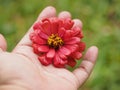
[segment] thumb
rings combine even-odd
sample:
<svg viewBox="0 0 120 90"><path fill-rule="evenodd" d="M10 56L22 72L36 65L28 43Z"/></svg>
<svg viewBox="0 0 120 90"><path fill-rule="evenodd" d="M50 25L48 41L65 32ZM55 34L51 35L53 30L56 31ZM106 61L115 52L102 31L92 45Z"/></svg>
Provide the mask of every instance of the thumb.
<svg viewBox="0 0 120 90"><path fill-rule="evenodd" d="M2 51L6 51L7 48L7 44L5 39L3 35L1 33L0 36L0 48Z"/></svg>

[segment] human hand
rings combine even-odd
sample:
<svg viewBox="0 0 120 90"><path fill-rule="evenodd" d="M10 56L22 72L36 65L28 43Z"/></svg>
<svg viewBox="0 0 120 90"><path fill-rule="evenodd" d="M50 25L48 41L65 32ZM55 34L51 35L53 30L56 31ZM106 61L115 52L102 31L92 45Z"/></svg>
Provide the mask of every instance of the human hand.
<svg viewBox="0 0 120 90"><path fill-rule="evenodd" d="M77 68L72 72L71 72L64 68L57 68L51 65L47 66L43 66L39 61L37 58L37 55L35 54L34 53L31 46L32 43L29 38L29 34L33 31L32 26L30 29L13 50L11 53L5 51L7 46L5 40L1 34L0 37L0 61L0 90L77 90L87 79L89 77L92 70L95 64L98 52L98 51L97 47L93 46L88 49L81 64L80 64L79 68ZM39 16L38 15L37 21L42 19L56 16L56 12L55 8L51 7L48 7L44 9ZM69 12L63 11L65 12L61 12L58 16L60 18L71 18L71 16ZM74 19L75 25L76 26L80 26L78 27L82 28L82 24L80 20L78 19Z"/></svg>

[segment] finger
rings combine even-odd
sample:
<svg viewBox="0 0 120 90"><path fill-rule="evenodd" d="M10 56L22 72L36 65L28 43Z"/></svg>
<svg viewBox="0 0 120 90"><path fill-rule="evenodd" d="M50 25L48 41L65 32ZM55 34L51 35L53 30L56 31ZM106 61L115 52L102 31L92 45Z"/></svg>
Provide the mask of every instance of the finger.
<svg viewBox="0 0 120 90"><path fill-rule="evenodd" d="M79 27L81 30L83 25L81 20L77 19L73 19L74 23L73 28L75 27Z"/></svg>
<svg viewBox="0 0 120 90"><path fill-rule="evenodd" d="M71 18L71 14L67 11L62 11L64 12L59 13L58 17L63 19L70 18Z"/></svg>
<svg viewBox="0 0 120 90"><path fill-rule="evenodd" d="M80 67L74 70L73 73L76 77L78 81L78 88L80 86L86 81L90 74L95 64L98 54L98 48L94 46L90 47L86 53L83 61L81 62Z"/></svg>
<svg viewBox="0 0 120 90"><path fill-rule="evenodd" d="M50 7L47 7L41 12L36 21L46 18L52 17L56 16L56 11L54 7L48 6ZM18 44L19 45L26 45L30 46L32 42L31 41L29 38L29 35L33 30L32 26L30 29L26 34L21 40Z"/></svg>
<svg viewBox="0 0 120 90"><path fill-rule="evenodd" d="M6 51L7 47L7 44L5 39L1 33L0 35L0 48L2 51Z"/></svg>
<svg viewBox="0 0 120 90"><path fill-rule="evenodd" d="M45 19L43 18L48 18L56 16L56 9L54 7L50 6L47 7L42 11L38 17L38 20Z"/></svg>

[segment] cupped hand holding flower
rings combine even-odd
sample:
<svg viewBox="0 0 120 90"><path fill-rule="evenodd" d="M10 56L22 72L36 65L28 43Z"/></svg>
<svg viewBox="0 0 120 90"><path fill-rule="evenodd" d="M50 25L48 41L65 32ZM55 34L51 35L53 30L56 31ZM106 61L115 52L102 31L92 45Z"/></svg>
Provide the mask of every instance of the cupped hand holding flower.
<svg viewBox="0 0 120 90"><path fill-rule="evenodd" d="M18 44L11 53L5 51L6 49L6 43L2 35L0 35L0 49L1 47L0 54L0 90L76 90L86 81L90 74L93 68L97 58L98 50L95 46L90 47L87 51L84 57L84 59L78 68L77 68L72 72L64 68L67 64L73 67L76 63L75 59L80 59L82 55L82 51L84 50L85 46L86 45L82 42L81 41L82 36L83 38L82 30L81 32L82 25L81 21L78 19L71 20L71 16L70 13L65 11L60 13L57 18L55 8L51 7L48 7L43 10L39 16L36 21L27 33ZM56 26L56 28L55 28L50 26ZM55 68L57 67L63 67L61 68ZM41 30L44 28L44 31ZM34 48L34 53L33 51Z"/></svg>
<svg viewBox="0 0 120 90"><path fill-rule="evenodd" d="M48 65L52 64L56 67L66 67L64 66L68 65L72 67L73 67L77 64L76 63L75 59L81 60L80 59L82 56L82 52L83 52L85 48L85 44L80 40L84 37L83 36L82 30L80 26L74 25L75 24L73 20L70 19L70 17L66 17L62 18L58 17L49 17L51 18L46 18L39 21L33 25L33 27L34 31L30 34L30 38L32 42L32 46L34 51L38 56L38 58L42 64L47 66Z"/></svg>

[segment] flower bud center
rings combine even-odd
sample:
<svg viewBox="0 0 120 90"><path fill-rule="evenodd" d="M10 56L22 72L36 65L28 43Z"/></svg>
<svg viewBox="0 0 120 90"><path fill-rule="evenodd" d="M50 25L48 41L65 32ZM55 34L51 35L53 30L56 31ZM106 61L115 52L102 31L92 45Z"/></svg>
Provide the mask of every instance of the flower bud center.
<svg viewBox="0 0 120 90"><path fill-rule="evenodd" d="M63 40L60 38L62 37L60 37L56 34L51 34L51 37L50 35L47 41L48 45L53 48L57 49L64 44Z"/></svg>

